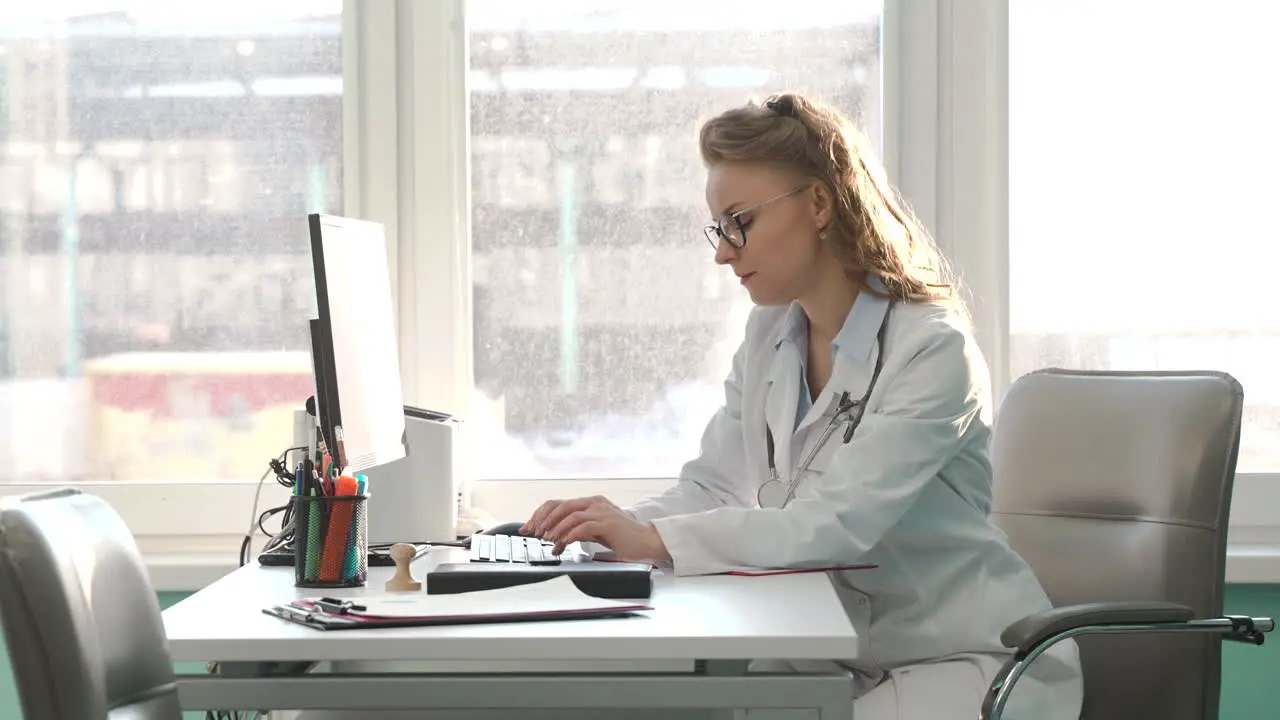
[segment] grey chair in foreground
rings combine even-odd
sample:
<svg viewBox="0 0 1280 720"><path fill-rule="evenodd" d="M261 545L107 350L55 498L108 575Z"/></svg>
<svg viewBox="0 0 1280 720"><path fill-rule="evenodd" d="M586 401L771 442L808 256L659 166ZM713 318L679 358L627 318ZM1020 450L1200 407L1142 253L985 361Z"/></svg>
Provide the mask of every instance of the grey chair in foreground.
<svg viewBox="0 0 1280 720"><path fill-rule="evenodd" d="M158 602L134 540L121 518L103 500L71 488L0 500L0 615L25 718L44 720L179 720L182 716Z"/></svg>
<svg viewBox="0 0 1280 720"><path fill-rule="evenodd" d="M1014 382L1000 407L992 448L995 484L993 517L1037 574L1056 608L1016 622L1003 633L1002 642L1017 651L990 687L980 718L997 720L1026 666L1056 642L1075 637L1081 651L1085 688L1083 719L1156 718L1163 720L1216 720L1219 711L1221 638L1260 645L1274 626L1272 619L1222 615L1228 519L1240 438L1243 392L1239 383L1227 374L1211 372L1089 372L1051 369L1032 373Z"/></svg>

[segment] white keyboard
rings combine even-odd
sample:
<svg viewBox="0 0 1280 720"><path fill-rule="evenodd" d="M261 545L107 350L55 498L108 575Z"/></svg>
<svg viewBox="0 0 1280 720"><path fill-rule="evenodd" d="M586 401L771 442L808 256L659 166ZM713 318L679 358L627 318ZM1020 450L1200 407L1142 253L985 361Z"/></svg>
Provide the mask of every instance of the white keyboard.
<svg viewBox="0 0 1280 720"><path fill-rule="evenodd" d="M552 554L554 544L530 537L503 535L486 535L479 534L471 536L470 553L470 562L518 563L536 565L557 565L561 563L561 558Z"/></svg>

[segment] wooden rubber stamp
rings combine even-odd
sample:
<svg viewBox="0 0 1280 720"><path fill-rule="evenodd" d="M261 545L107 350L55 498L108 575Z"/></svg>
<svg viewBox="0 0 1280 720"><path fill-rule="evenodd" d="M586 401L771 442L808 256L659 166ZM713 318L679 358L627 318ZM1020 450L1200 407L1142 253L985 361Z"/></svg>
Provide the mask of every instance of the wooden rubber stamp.
<svg viewBox="0 0 1280 720"><path fill-rule="evenodd" d="M395 563L396 569L394 576L386 582L385 590L392 592L421 591L422 583L414 579L410 566L415 557L417 551L414 545L398 543L391 547L389 553Z"/></svg>

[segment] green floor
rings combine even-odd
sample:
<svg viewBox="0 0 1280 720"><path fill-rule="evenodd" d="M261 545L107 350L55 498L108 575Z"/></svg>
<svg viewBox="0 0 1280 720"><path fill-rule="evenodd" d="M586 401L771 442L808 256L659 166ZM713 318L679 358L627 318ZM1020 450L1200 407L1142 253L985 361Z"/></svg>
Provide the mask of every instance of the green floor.
<svg viewBox="0 0 1280 720"><path fill-rule="evenodd" d="M1224 650L1224 664L1221 720L1280 720L1280 702L1276 699L1274 686L1280 679L1280 634L1261 648L1228 643ZM1280 618L1280 585L1233 585L1228 588L1226 607L1230 613ZM17 720L21 715L6 650L0 645L0 718ZM160 602L165 608L185 597L184 593L160 593ZM203 672L202 663L179 663L180 672ZM191 720L200 720L204 713L190 712L185 715Z"/></svg>

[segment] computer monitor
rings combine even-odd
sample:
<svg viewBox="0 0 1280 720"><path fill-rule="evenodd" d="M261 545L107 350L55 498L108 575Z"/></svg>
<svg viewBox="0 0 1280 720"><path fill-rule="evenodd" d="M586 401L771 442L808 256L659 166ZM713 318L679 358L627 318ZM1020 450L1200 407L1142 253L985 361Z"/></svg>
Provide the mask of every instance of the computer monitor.
<svg viewBox="0 0 1280 720"><path fill-rule="evenodd" d="M313 369L316 380L316 407L321 434L332 459L342 473L356 472L405 458L405 416L384 227L378 223L321 214L308 215L318 316L311 323Z"/></svg>
<svg viewBox="0 0 1280 720"><path fill-rule="evenodd" d="M316 423L326 447L338 447L334 434L335 423L331 411L338 412L336 377L331 349L332 341L327 324L322 324L318 318L309 319L309 334L311 341L311 355L315 392L313 397L307 403L307 413L316 418Z"/></svg>

